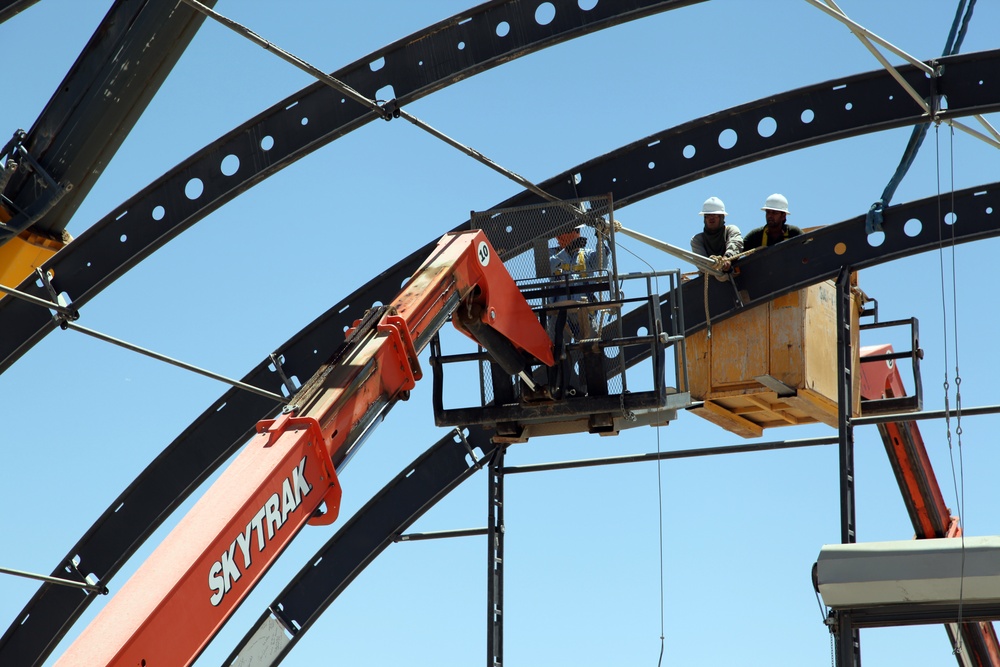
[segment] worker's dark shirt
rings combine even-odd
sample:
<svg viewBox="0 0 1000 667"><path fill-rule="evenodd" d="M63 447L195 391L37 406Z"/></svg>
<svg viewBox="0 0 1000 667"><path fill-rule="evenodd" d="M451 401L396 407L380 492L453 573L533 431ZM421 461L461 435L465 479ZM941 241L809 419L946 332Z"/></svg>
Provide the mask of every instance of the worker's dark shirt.
<svg viewBox="0 0 1000 667"><path fill-rule="evenodd" d="M766 246L774 244L767 239L766 230L766 226L761 226L750 231L744 238L744 251ZM783 235L782 240L798 236L803 233L801 229L795 226L785 223L783 226Z"/></svg>

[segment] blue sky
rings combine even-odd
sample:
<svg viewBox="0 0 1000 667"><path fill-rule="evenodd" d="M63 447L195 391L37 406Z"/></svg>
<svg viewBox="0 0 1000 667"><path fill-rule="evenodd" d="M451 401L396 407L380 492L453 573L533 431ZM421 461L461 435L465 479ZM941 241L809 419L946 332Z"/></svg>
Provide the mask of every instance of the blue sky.
<svg viewBox="0 0 1000 667"><path fill-rule="evenodd" d="M801 665L830 663L830 643L808 574L822 544L839 541L838 472L835 446L669 462L644 464L511 476L507 480L505 657L508 664L655 665L660 651L662 547L665 664ZM138 266L86 306L80 324L236 378L337 301L418 247L521 188L402 121L370 124L297 162L213 213ZM535 182L658 131L752 100L880 67L846 28L802 0L715 0L602 31L506 64L416 102L407 111ZM47 573L136 475L223 391L224 385L75 333L56 331L0 376L5 408L0 481L8 506L0 566ZM285 664L464 665L481 661L485 652L485 540L477 537L392 546L365 571L299 644ZM311 82L305 74L211 21L206 23L69 225L75 236L200 147ZM762 200L776 190L789 197L793 223L805 227L839 222L867 211L891 176L910 134L902 129L806 149L703 179L628 207L617 215L628 227L682 247L700 226L697 210L708 195L720 196L743 232L763 223ZM958 365L964 407L998 404L991 289L995 239L903 260L861 272L859 285L878 301L882 319L920 318L926 409L943 408L946 373L953 396ZM461 1L283 2L219 0L215 9L328 72L468 7ZM44 0L0 26L5 52L18 54L19 64L0 111L0 133L30 127L108 9L109 3ZM950 507L964 494L964 524L969 535L999 534L995 416L962 419L961 458L953 420L951 451L944 422L921 422L920 428ZM445 431L433 425L428 381L395 408L343 474L345 518ZM611 439L582 435L533 440L508 451L509 465L746 443L689 413L665 427L636 429ZM893 203L928 197L942 191L997 181L998 150L945 127L930 133ZM919 58L940 56L955 9L955 2L841 0L840 6L853 20ZM872 426L855 429L859 540L909 539L912 529L877 433ZM864 630L862 647L865 665L955 665L942 627ZM266 605L333 530L306 529L197 664L218 664ZM469 480L413 527L417 531L480 527L486 523L486 478ZM962 52L995 49L1000 7L980 2ZM37 587L32 582L4 576L0 578L0 624L9 625ZM765 431L765 441L836 434L823 425ZM627 248L658 269L692 268L631 241ZM113 590L149 551L145 548L112 585ZM94 604L75 629L79 632L100 607Z"/></svg>

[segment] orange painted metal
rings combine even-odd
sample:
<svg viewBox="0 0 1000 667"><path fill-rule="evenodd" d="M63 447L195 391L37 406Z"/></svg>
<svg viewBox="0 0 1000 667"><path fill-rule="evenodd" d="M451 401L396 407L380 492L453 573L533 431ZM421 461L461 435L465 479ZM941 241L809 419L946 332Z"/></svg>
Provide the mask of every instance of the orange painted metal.
<svg viewBox="0 0 1000 667"><path fill-rule="evenodd" d="M482 321L500 333L519 349L530 354L546 365L554 365L552 342L527 303L482 231L448 233L439 242L435 250L405 286L403 291L392 304L398 315L406 319L415 338L421 337L426 325L443 302L453 292L458 292L466 306L474 302L482 306ZM424 297L429 294L439 295L437 301L429 301Z"/></svg>
<svg viewBox="0 0 1000 667"><path fill-rule="evenodd" d="M56 663L61 666L93 667L103 665L186 665L193 661L322 502L338 498L340 489L316 420L304 418L287 419L265 426L146 561Z"/></svg>
<svg viewBox="0 0 1000 667"><path fill-rule="evenodd" d="M506 336L515 346L549 364L553 363L551 342L481 230L447 235L373 327L357 323L348 334L348 343L304 385L295 398L300 416L290 410L277 419L259 422L256 435L208 491L57 662L58 667L190 665L305 524L332 524L339 510L341 490L335 470L379 415L412 388L421 375L417 359L418 351L451 315L449 308L482 307L484 321ZM317 512L325 502L326 513Z"/></svg>
<svg viewBox="0 0 1000 667"><path fill-rule="evenodd" d="M951 515L937 481L923 441L915 421L880 423L879 428L913 525L916 538L960 537L962 533L959 518ZM896 398L907 396L897 365L888 361L861 363L861 392L864 399ZM1000 645L993 624L989 622L965 622L960 626L965 643L976 665L982 667L1000 667ZM890 354L894 351L890 344L862 348L861 357Z"/></svg>

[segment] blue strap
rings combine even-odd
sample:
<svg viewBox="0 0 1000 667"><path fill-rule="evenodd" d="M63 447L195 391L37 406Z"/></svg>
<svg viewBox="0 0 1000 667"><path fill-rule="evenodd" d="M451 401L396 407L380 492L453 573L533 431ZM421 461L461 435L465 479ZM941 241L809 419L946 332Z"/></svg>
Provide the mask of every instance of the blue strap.
<svg viewBox="0 0 1000 667"><path fill-rule="evenodd" d="M897 188L913 162L929 127L929 122L914 127L907 145L896 171L885 188L880 199L871 205L866 217L866 233L871 234L878 231L882 231L883 213L891 200ZM966 35L976 0L969 0L966 8L966 0L960 0L953 23L949 33L944 51L942 55L947 56L957 54Z"/></svg>

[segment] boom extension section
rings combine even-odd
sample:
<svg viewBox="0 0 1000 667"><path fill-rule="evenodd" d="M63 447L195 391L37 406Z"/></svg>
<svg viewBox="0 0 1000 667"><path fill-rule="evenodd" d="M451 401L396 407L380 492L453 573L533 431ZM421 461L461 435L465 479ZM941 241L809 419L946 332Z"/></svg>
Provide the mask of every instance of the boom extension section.
<svg viewBox="0 0 1000 667"><path fill-rule="evenodd" d="M344 344L297 393L292 403L278 419L259 422L256 436L58 661L59 667L84 666L190 665L305 524L331 524L336 518L342 493L336 473L395 402L406 397L421 375L417 355L453 314L456 326L489 350L495 349L516 374L536 363L553 364L552 343L482 231L447 234L391 305L370 310L348 333Z"/></svg>

